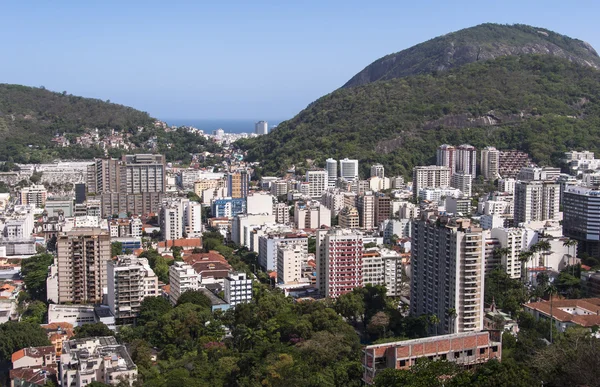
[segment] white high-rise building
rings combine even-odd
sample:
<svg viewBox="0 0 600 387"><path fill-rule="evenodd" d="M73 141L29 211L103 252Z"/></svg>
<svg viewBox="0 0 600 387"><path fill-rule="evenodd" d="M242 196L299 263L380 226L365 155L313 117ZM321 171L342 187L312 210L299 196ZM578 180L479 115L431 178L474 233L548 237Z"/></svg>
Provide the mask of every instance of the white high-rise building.
<svg viewBox="0 0 600 387"><path fill-rule="evenodd" d="M194 238L202 236L202 208L199 202L189 201L186 205L184 209L184 215L185 219L184 224L186 234L188 238Z"/></svg>
<svg viewBox="0 0 600 387"><path fill-rule="evenodd" d="M515 188L514 201L515 212L513 217L516 224L533 221L555 220L559 220L560 200L560 184L549 181L518 181Z"/></svg>
<svg viewBox="0 0 600 387"><path fill-rule="evenodd" d="M500 152L494 147L489 146L484 148L481 152L481 172L484 178L488 180L495 180L500 177L499 172L499 164Z"/></svg>
<svg viewBox="0 0 600 387"><path fill-rule="evenodd" d="M268 122L266 121L258 121L255 125L255 134L260 135L264 135L268 134Z"/></svg>
<svg viewBox="0 0 600 387"><path fill-rule="evenodd" d="M445 188L450 186L451 169L446 166L418 166L413 168L413 196L418 198L419 190L426 188Z"/></svg>
<svg viewBox="0 0 600 387"><path fill-rule="evenodd" d="M184 262L176 261L169 269L169 283L170 287L169 298L170 302L175 305L182 294L187 291L194 291L199 289L200 285L200 280L199 275L192 266Z"/></svg>
<svg viewBox="0 0 600 387"><path fill-rule="evenodd" d="M485 239L482 230L471 226L469 219L449 219L447 223L441 223L433 219L415 221L413 225L413 237L411 247L411 314L415 316L428 315L435 315L441 320L436 330L438 334L478 331L483 329L484 308L485 253ZM451 314L452 309L456 314Z"/></svg>
<svg viewBox="0 0 600 387"><path fill-rule="evenodd" d="M463 144L456 148L456 162L455 171L457 172L461 171L466 174L470 174L474 180L476 177L476 167L477 153L476 148L471 145L467 144Z"/></svg>
<svg viewBox="0 0 600 387"><path fill-rule="evenodd" d="M251 301L252 297L252 279L247 277L246 273L240 272L231 272L224 280L224 298L226 302L233 306L243 303L247 303Z"/></svg>
<svg viewBox="0 0 600 387"><path fill-rule="evenodd" d="M450 168L450 174L454 173L456 164L456 149L453 145L444 144L439 146L436 153L436 166L444 166Z"/></svg>
<svg viewBox="0 0 600 387"><path fill-rule="evenodd" d="M306 180L309 184L309 196L314 199L320 199L326 189L328 185L328 174L326 170L322 169L311 169L306 171Z"/></svg>
<svg viewBox="0 0 600 387"><path fill-rule="evenodd" d="M491 231L491 237L498 240L502 248L508 248L508 253L500 257L500 263L503 268L510 277L516 279L521 278L521 263L519 260L519 254L526 249L526 242L525 229L521 228L493 228Z"/></svg>
<svg viewBox="0 0 600 387"><path fill-rule="evenodd" d="M299 281L302 276L302 264L307 261L307 253L304 246L300 244L289 244L287 245L279 245L277 252L277 278L279 283L283 283L285 284Z"/></svg>
<svg viewBox="0 0 600 387"><path fill-rule="evenodd" d="M345 158L345 159L339 161L340 165L340 177L346 180L354 180L359 178L358 170L358 160Z"/></svg>
<svg viewBox="0 0 600 387"><path fill-rule="evenodd" d="M154 272L150 267L146 258L138 258L132 255L117 256L117 260L108 262L108 304L111 311L117 320L132 319L139 315L141 303L145 297L158 297L158 279Z"/></svg>
<svg viewBox="0 0 600 387"><path fill-rule="evenodd" d="M337 160L330 158L326 160L326 169L328 176L328 187L336 187L336 186L338 175Z"/></svg>
<svg viewBox="0 0 600 387"><path fill-rule="evenodd" d="M181 202L174 201L163 203L160 213L160 224L163 240L172 240L181 239L183 236L183 210Z"/></svg>
<svg viewBox="0 0 600 387"><path fill-rule="evenodd" d="M463 197L469 198L472 194L472 176L461 171L457 171L452 175L451 180L451 187L458 189L463 193Z"/></svg>
<svg viewBox="0 0 600 387"><path fill-rule="evenodd" d="M498 190L502 192L511 193L509 194L514 194L515 191L516 181L514 178L504 178L498 180Z"/></svg>
<svg viewBox="0 0 600 387"><path fill-rule="evenodd" d="M385 177L385 173L384 166L380 164L376 164L372 166L371 165L371 169L370 173L371 177L378 177L382 179L386 178Z"/></svg>
<svg viewBox="0 0 600 387"><path fill-rule="evenodd" d="M373 229L375 226L375 196L370 191L358 197L358 209L360 222L360 226L365 229Z"/></svg>

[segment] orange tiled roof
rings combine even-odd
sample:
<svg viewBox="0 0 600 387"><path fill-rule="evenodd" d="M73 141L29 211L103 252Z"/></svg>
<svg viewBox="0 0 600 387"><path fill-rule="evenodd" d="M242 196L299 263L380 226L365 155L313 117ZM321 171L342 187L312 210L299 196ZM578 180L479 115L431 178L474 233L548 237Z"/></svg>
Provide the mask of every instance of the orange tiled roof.
<svg viewBox="0 0 600 387"><path fill-rule="evenodd" d="M32 347L24 348L12 354L11 359L13 363L18 360L26 356L34 358L38 358L43 357L50 354L54 354L55 350L54 346L43 346L41 347Z"/></svg>
<svg viewBox="0 0 600 387"><path fill-rule="evenodd" d="M553 299L552 304L552 317L557 320L563 322L570 322L585 327L591 327L596 325L600 325L600 298L591 298L587 299L569 299L559 300ZM550 316L551 303L548 301L539 301L541 302L536 302L525 304L524 307L535 310L547 316ZM589 315L582 314L576 315L561 310L561 308L576 308L582 309L590 313Z"/></svg>

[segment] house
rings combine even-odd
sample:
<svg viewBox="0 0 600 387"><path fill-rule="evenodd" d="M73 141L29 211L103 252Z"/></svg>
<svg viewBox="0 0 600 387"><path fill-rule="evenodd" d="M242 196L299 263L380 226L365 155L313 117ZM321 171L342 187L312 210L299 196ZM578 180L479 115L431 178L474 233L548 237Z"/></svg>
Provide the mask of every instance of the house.
<svg viewBox="0 0 600 387"><path fill-rule="evenodd" d="M558 332L564 332L568 327L575 326L579 326L591 329L600 325L600 298L574 299L560 299L553 297L551 301L543 301L528 303L523 305L525 311L531 314L537 320L549 320L551 315L554 322ZM600 338L600 333L596 332L595 335Z"/></svg>
<svg viewBox="0 0 600 387"><path fill-rule="evenodd" d="M13 353L11 357L13 369L32 367L38 367L54 365L57 363L56 351L54 346L44 346L40 347L34 347L24 348Z"/></svg>
<svg viewBox="0 0 600 387"><path fill-rule="evenodd" d="M10 370L11 387L40 387L47 386L49 382L54 383L51 385L58 385L57 374L57 370L55 366L53 367L44 367L22 368Z"/></svg>

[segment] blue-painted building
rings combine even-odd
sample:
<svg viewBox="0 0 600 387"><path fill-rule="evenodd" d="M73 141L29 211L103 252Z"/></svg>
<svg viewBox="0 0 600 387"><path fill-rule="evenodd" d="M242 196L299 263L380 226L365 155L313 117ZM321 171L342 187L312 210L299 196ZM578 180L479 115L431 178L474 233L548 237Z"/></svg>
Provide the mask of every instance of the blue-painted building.
<svg viewBox="0 0 600 387"><path fill-rule="evenodd" d="M213 201L211 209L212 215L214 217L221 217L230 218L234 217L239 214L242 214L246 212L246 198L231 198L227 198L217 199Z"/></svg>

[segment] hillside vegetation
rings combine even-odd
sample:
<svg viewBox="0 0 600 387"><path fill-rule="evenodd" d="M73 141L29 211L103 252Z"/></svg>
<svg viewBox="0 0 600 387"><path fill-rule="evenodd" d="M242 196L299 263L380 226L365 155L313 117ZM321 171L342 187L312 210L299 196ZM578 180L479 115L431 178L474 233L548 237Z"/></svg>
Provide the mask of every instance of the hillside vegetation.
<svg viewBox="0 0 600 387"><path fill-rule="evenodd" d="M347 82L343 87L352 87L377 81L447 70L477 61L483 61L509 55L532 54L542 54L556 56L583 65L600 68L600 58L596 52L588 43L562 35L546 29L524 25L503 25L487 23L440 36L407 49L381 58L372 63Z"/></svg>
<svg viewBox="0 0 600 387"><path fill-rule="evenodd" d="M269 135L238 142L241 148L247 150L249 161L262 161L266 173L282 171L291 166L306 167L312 164L323 165L327 157L340 158L347 157L360 159L364 174L371 163L382 162L393 173L408 175L413 166L434 162L435 148L443 143L457 144L469 143L477 147L493 145L501 149L517 149L529 152L536 161L542 164L556 163L564 151L575 148L585 148L594 151L600 151L600 72L561 58L543 55L504 56L494 60L469 64L446 72L381 81L362 86L340 89L317 100L292 119L281 124Z"/></svg>
<svg viewBox="0 0 600 387"><path fill-rule="evenodd" d="M35 88L18 85L0 84L0 161L8 160L23 163L38 163L60 158L88 159L105 156L105 151L96 146L86 148L74 145L67 147L57 147L50 140L56 135L64 135L74 144L74 138L97 128L101 135L108 135L112 129L121 134L132 134L128 140L136 147L133 151L116 148L109 150L108 155L115 157L127 152L144 152L155 151L165 154L168 161L181 160L189 162L191 158L190 153L198 153L206 150L213 151L219 147L200 136L182 130L166 132L162 127L153 125L157 121L147 113L129 107L100 100L49 91L44 88ZM156 149L151 149L146 142L155 137Z"/></svg>

